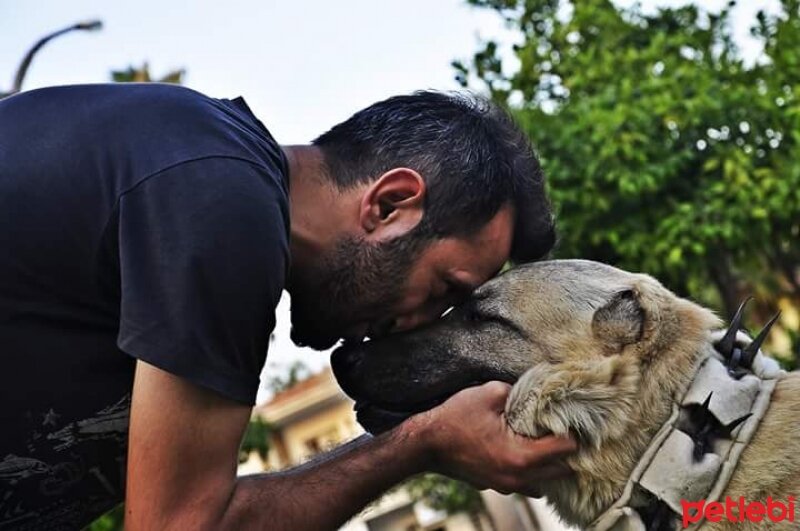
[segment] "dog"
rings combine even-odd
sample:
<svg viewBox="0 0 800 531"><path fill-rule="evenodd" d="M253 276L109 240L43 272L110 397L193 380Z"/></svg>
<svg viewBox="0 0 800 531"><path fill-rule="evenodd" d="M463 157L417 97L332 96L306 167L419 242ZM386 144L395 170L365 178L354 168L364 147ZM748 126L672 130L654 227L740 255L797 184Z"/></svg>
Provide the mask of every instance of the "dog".
<svg viewBox="0 0 800 531"><path fill-rule="evenodd" d="M776 364L758 352L758 364L768 364L770 377L762 381L739 365L754 365L754 344L733 335L738 329L738 320L724 337L717 333L722 323L711 311L672 293L650 276L626 272L604 264L582 260L554 260L515 267L478 288L468 300L425 328L342 346L332 356L333 371L342 389L354 400L359 422L371 433L383 432L415 413L430 409L461 389L495 379L513 384L505 409L506 420L515 432L535 437L550 433L573 435L579 442L579 452L566 460L574 475L543 483L539 488L565 522L582 528L662 530L680 529L687 525L685 509L682 522L674 499L671 510L664 505L668 495L658 491L684 476L669 470L675 459L664 447L675 438L694 446L693 456L677 456L691 467L715 471L718 500L766 501L768 497L785 501L800 492L800 373L775 371ZM739 399L724 399L724 389L692 402L687 397L700 373L708 368L729 373L717 385L735 390L744 385L768 391L770 401L761 404L760 419L751 411L723 425L709 410L730 407ZM800 515L791 520L732 521L712 516L688 521L704 530L800 529ZM647 475L656 474L652 493L641 490ZM747 431L749 441L733 443L739 433ZM627 528L620 519L620 514L637 520ZM722 467L721 462L737 452L738 458ZM690 478L689 484L676 487L692 489L699 481Z"/></svg>

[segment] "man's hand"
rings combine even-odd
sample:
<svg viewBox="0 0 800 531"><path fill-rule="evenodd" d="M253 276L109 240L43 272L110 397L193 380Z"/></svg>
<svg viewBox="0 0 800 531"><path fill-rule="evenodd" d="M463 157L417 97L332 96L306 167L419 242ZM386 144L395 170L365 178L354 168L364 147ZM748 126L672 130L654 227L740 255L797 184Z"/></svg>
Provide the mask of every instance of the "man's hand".
<svg viewBox="0 0 800 531"><path fill-rule="evenodd" d="M437 408L409 419L400 429L409 430L421 438L430 450L431 467L434 471L465 480L479 488L490 488L503 493L517 492L532 496L539 496L538 486L542 481L567 475L570 471L560 459L576 451L577 445L573 439L551 436L533 439L516 434L507 426L503 411L511 385L496 381L461 391Z"/></svg>

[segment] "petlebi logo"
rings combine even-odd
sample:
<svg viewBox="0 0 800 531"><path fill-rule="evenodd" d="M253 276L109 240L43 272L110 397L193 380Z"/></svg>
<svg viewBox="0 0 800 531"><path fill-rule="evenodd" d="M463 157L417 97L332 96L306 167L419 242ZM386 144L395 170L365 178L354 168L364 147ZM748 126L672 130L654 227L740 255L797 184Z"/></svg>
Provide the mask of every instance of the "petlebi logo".
<svg viewBox="0 0 800 531"><path fill-rule="evenodd" d="M681 500L683 523L683 528L687 528L690 524L699 522L702 518L715 523L724 520L731 522L739 523L747 521L752 522L763 522L765 525L770 522L795 522L795 504L796 498L789 495L786 501L774 500L771 496L765 501L747 501L741 496L737 501L727 496L724 502L700 500L695 502Z"/></svg>

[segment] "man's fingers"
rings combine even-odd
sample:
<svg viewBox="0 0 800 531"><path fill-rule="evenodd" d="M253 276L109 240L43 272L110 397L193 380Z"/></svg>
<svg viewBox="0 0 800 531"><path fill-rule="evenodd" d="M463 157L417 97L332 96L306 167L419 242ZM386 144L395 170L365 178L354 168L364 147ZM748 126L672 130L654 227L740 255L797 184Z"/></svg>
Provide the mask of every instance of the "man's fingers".
<svg viewBox="0 0 800 531"><path fill-rule="evenodd" d="M491 410L502 414L505 408L506 401L511 389L511 385L502 381L492 380L476 386L466 388L458 392L455 396L471 395L473 399L477 396L480 396L480 400Z"/></svg>
<svg viewBox="0 0 800 531"><path fill-rule="evenodd" d="M547 435L539 438L528 437L515 433L508 425L503 411L512 385L498 381L491 381L461 391L449 399L446 403L432 411L431 415L438 415L437 424L443 428L438 432L439 438L435 439L437 456L441 461L440 472L466 480L479 488L489 487L502 492L521 492L531 496L540 496L539 485L567 476L570 472L561 459L574 453L578 448L576 441L568 436ZM463 423L464 417L470 417L471 423Z"/></svg>
<svg viewBox="0 0 800 531"><path fill-rule="evenodd" d="M481 391L485 392L490 397L491 403L491 407L496 411L500 413L504 411L507 398L512 386L507 383L499 381L489 381L480 386Z"/></svg>

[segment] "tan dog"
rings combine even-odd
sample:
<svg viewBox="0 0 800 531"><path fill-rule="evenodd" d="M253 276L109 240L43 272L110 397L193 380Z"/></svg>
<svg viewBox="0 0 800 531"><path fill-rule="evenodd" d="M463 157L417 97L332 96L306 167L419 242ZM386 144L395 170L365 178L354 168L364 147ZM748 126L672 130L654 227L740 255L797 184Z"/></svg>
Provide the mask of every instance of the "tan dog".
<svg viewBox="0 0 800 531"><path fill-rule="evenodd" d="M506 408L507 421L517 432L532 436L573 433L581 443L581 452L569 461L575 477L543 484L541 489L565 521L585 528L620 498L631 473L675 407L674 400L690 385L699 361L714 351L711 332L722 325L711 312L668 291L653 278L588 261L572 260L536 263L511 270L479 288L471 299L431 326L420 330L342 348L333 355L334 370L344 390L356 400L359 420L369 431L380 432L415 412L429 408L463 387L493 379L515 383ZM800 373L787 373L777 382L768 408L749 444L745 448L722 495L752 501L783 500L800 495ZM704 522L702 530L800 529L800 514L791 522ZM673 529L681 523L653 523L644 518L647 529Z"/></svg>

